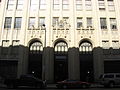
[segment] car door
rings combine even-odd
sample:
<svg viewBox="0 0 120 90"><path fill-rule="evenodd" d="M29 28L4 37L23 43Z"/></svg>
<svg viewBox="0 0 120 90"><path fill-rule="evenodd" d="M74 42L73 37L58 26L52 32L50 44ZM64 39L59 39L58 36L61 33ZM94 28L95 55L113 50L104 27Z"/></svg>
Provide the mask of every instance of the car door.
<svg viewBox="0 0 120 90"><path fill-rule="evenodd" d="M115 83L118 85L120 85L120 74L116 74L115 79Z"/></svg>

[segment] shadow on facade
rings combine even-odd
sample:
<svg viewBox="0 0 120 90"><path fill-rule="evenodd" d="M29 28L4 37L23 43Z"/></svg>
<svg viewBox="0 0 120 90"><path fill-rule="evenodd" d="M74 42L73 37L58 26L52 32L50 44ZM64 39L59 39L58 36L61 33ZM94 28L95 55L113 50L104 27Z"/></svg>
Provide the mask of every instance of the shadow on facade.
<svg viewBox="0 0 120 90"><path fill-rule="evenodd" d="M43 49L43 52L40 51L39 53L37 50L37 53L33 52L31 53L29 49L29 47L26 47L21 45L19 46L1 47L0 48L0 76L7 78L11 77L14 78L18 77L22 74L33 74L42 79L44 78L45 79L57 82L58 81L65 79L79 79L83 81L89 80L91 81L99 78L99 75L103 73L120 73L120 49L115 49L111 48L107 49L103 49L100 47L92 48L94 49L90 52L80 52L78 48L72 47L74 48L68 48L68 51L64 53L65 52L59 52L58 54L54 52L54 48L52 47L47 47Z"/></svg>

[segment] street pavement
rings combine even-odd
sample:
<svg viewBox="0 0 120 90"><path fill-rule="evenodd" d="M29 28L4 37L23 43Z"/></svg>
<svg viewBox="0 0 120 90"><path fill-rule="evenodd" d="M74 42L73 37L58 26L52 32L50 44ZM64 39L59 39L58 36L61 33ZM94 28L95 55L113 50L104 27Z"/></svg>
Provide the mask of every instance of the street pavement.
<svg viewBox="0 0 120 90"><path fill-rule="evenodd" d="M23 88L11 89L7 89L6 86L7 85L0 84L0 90L116 90L120 90L120 87L110 88L105 88L102 86L97 84L93 84L92 83L91 88L85 89L58 89L56 88L56 84L48 84L46 89L42 89L28 88Z"/></svg>

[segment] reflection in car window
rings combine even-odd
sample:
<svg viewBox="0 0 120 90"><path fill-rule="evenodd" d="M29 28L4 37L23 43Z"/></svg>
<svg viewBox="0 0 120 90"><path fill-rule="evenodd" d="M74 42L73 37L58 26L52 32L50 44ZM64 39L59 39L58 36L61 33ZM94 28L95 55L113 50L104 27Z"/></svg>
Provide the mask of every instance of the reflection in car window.
<svg viewBox="0 0 120 90"><path fill-rule="evenodd" d="M105 75L104 78L114 78L114 75Z"/></svg>
<svg viewBox="0 0 120 90"><path fill-rule="evenodd" d="M120 75L116 75L117 78L120 78Z"/></svg>

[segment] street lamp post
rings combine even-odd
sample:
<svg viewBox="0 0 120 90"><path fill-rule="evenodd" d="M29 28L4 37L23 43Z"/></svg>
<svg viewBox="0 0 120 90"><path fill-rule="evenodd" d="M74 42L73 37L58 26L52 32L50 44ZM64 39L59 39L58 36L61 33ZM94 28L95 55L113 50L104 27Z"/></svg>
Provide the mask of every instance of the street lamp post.
<svg viewBox="0 0 120 90"><path fill-rule="evenodd" d="M45 36L44 47L46 47L46 29L45 24L41 25L44 27L45 32Z"/></svg>
<svg viewBox="0 0 120 90"><path fill-rule="evenodd" d="M43 65L43 71L42 76L43 74L43 80L45 80L45 67L46 69L45 64L45 54L44 52L44 56ZM46 29L45 24L41 25L44 27L45 32L45 36L44 39L45 37L44 42L44 49L45 51L46 43Z"/></svg>

